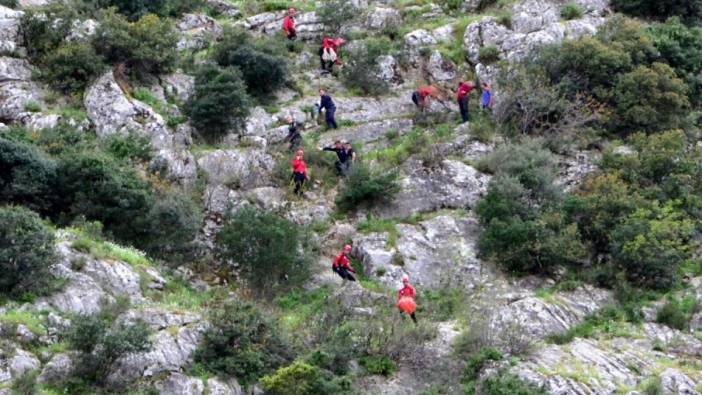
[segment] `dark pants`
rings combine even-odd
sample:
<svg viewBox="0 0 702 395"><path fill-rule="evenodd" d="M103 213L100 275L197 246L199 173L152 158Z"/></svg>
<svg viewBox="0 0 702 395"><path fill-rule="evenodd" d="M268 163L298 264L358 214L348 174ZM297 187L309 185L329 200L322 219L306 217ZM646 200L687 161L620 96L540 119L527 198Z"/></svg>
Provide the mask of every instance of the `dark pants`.
<svg viewBox="0 0 702 395"><path fill-rule="evenodd" d="M342 279L350 281L356 281L355 277L350 273L347 269L339 267L333 268L333 269Z"/></svg>
<svg viewBox="0 0 702 395"><path fill-rule="evenodd" d="M338 175L345 177L347 176L350 170L351 166L351 162L352 161L348 160L345 162L341 162L337 160L335 163L335 167L337 171Z"/></svg>
<svg viewBox="0 0 702 395"><path fill-rule="evenodd" d="M333 67L334 63L333 61L326 61L323 59L324 49L320 47L319 52L318 52L320 60L321 68L323 71L327 71L331 72Z"/></svg>
<svg viewBox="0 0 702 395"><path fill-rule="evenodd" d="M417 324L417 320L415 314L416 313L412 313L411 315L410 313L410 316L414 323ZM404 314L401 310L400 313L401 315L404 319Z"/></svg>
<svg viewBox="0 0 702 395"><path fill-rule="evenodd" d="M411 98L412 98L412 102L418 107L420 106L419 99L420 101L418 92L414 91L416 92L413 92Z"/></svg>
<svg viewBox="0 0 702 395"><path fill-rule="evenodd" d="M289 152L292 152L296 150L300 145L302 140L302 136L298 134L294 136L290 139L289 150Z"/></svg>
<svg viewBox="0 0 702 395"><path fill-rule="evenodd" d="M468 96L466 96L458 100L458 103L463 123L467 122L470 120L469 107L469 100Z"/></svg>
<svg viewBox="0 0 702 395"><path fill-rule="evenodd" d="M327 127L331 129L336 129L339 127L338 126L335 120L335 113L336 109L327 109L325 113L325 119Z"/></svg>
<svg viewBox="0 0 702 395"><path fill-rule="evenodd" d="M295 40L297 36L296 31L296 29L290 29L288 33L287 34L287 38L290 40Z"/></svg>
<svg viewBox="0 0 702 395"><path fill-rule="evenodd" d="M302 194L302 188L304 183L306 179L305 175L302 173L293 173L293 178L295 185L294 193L299 196L303 195Z"/></svg>

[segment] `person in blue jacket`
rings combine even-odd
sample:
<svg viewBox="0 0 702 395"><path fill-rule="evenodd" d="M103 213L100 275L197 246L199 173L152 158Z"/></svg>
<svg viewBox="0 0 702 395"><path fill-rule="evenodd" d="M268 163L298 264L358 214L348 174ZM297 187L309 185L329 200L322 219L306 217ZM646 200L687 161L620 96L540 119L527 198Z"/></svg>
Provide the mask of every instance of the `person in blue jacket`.
<svg viewBox="0 0 702 395"><path fill-rule="evenodd" d="M336 108L334 103L331 97L327 94L325 89L320 89L319 92L321 98L319 108L319 112L320 114L323 108L325 111L325 119L327 128L333 129L337 129L338 126L335 120L335 114Z"/></svg>

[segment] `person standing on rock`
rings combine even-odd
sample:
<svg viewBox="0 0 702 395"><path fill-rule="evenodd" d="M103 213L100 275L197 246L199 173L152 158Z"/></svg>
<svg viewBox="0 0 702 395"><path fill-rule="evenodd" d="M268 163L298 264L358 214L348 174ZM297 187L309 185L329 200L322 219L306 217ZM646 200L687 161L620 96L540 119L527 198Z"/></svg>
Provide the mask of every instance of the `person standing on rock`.
<svg viewBox="0 0 702 395"><path fill-rule="evenodd" d="M346 42L342 38L338 38L334 39L327 37L323 37L322 45L319 50L320 61L323 74L325 73L331 72L334 65L341 65L339 54L339 48Z"/></svg>
<svg viewBox="0 0 702 395"><path fill-rule="evenodd" d="M491 87L488 83L484 82L481 85L482 92L481 101L481 106L482 110L492 111L493 99Z"/></svg>
<svg viewBox="0 0 702 395"><path fill-rule="evenodd" d="M458 86L456 96L462 120L463 124L470 120L469 105L469 96L475 87L472 82L467 82L461 81Z"/></svg>
<svg viewBox="0 0 702 395"><path fill-rule="evenodd" d="M297 36L296 33L296 26L295 19L296 12L295 8L289 8L287 16L283 19L283 30L289 40L295 40Z"/></svg>
<svg viewBox="0 0 702 395"><path fill-rule="evenodd" d="M298 150L295 154L294 158L291 162L292 170L292 178L294 182L295 187L293 192L298 196L302 196L302 188L304 184L309 178L307 172L306 164L304 160L304 150Z"/></svg>
<svg viewBox="0 0 702 395"><path fill-rule="evenodd" d="M325 110L325 118L326 124L328 129L337 129L338 127L335 119L335 115L336 107L331 97L327 94L325 89L319 89L320 99L321 97L318 111L320 114L323 109Z"/></svg>
<svg viewBox="0 0 702 395"><path fill-rule="evenodd" d="M342 142L337 140L333 146L329 147L319 148L320 150L325 151L335 152L338 158L335 163L335 167L339 176L346 176L351 165L351 161L355 158L355 153L351 148L350 153Z"/></svg>
<svg viewBox="0 0 702 395"><path fill-rule="evenodd" d="M412 93L411 97L414 104L423 112L429 105L429 97L439 101L442 101L440 94L438 89L432 86L422 86Z"/></svg>
<svg viewBox="0 0 702 395"><path fill-rule="evenodd" d="M292 153L299 147L302 141L302 137L300 131L300 124L294 120L293 116L287 116L286 120L288 124L288 134L283 141L285 142L289 142L289 146L288 151Z"/></svg>
<svg viewBox="0 0 702 395"><path fill-rule="evenodd" d="M403 284L403 288L398 291L398 299L397 306L401 314L407 314L411 317L415 324L417 324L416 315L415 317L416 308L416 304L415 300L416 296L416 292L413 286L410 285L409 280L407 276L403 276L402 280Z"/></svg>
<svg viewBox="0 0 702 395"><path fill-rule="evenodd" d="M344 280L352 281L356 281L356 278L350 273L356 273L351 266L349 256L351 254L352 246L347 244L343 248L342 252L334 258L332 265L332 270L336 273Z"/></svg>

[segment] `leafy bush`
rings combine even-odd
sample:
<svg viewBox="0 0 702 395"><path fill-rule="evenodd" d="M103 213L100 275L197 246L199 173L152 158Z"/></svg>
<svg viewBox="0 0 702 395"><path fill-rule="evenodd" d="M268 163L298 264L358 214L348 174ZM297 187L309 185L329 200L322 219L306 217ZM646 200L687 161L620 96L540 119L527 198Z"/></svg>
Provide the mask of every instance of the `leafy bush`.
<svg viewBox="0 0 702 395"><path fill-rule="evenodd" d="M299 251L303 236L297 226L281 217L271 213L246 208L240 210L228 217L225 224L216 236L217 251L222 258L238 265L241 274L247 281L252 290L259 293L265 293L300 284L308 275L308 259Z"/></svg>
<svg viewBox="0 0 702 395"><path fill-rule="evenodd" d="M266 96L283 86L287 81L289 72L287 67L288 61L280 55L286 52L269 39L258 39L242 31L227 29L222 40L214 49L214 58L221 67L239 67L249 93L256 96Z"/></svg>
<svg viewBox="0 0 702 395"><path fill-rule="evenodd" d="M348 383L340 380L333 380L324 372L317 367L313 366L301 361L295 361L293 364L279 369L273 374L262 377L260 381L263 389L268 393L275 395L330 395L342 393L348 387Z"/></svg>
<svg viewBox="0 0 702 395"><path fill-rule="evenodd" d="M207 139L216 140L226 135L230 129L240 130L244 126L250 110L250 99L246 93L246 86L242 79L241 73L238 69L232 68L221 69L213 65L206 65L199 70L196 76L194 93L187 104L186 111L190 117L194 126L198 129L201 135Z"/></svg>
<svg viewBox="0 0 702 395"><path fill-rule="evenodd" d="M37 383L36 380L39 374L39 370L33 370L25 373L20 376L12 381L12 385L11 389L13 395L34 395L38 393Z"/></svg>
<svg viewBox="0 0 702 395"><path fill-rule="evenodd" d="M396 371L397 367L393 360L385 356L364 356L359 361L361 366L363 366L370 374L377 375L390 376Z"/></svg>
<svg viewBox="0 0 702 395"><path fill-rule="evenodd" d="M172 70L178 58L176 48L178 38L169 20L161 20L158 16L151 14L147 15L135 22L130 22L120 15L112 12L106 12L100 20L100 24L95 34L92 38L92 42L98 54L104 56L107 61L124 66L138 77L142 77L148 74L163 74Z"/></svg>
<svg viewBox="0 0 702 395"><path fill-rule="evenodd" d="M377 204L391 202L395 196L400 191L400 187L397 181L397 173L390 171L381 172L370 168L362 164L355 164L347 180L340 189L336 200L336 204L340 211L348 212L361 206L371 206Z"/></svg>
<svg viewBox="0 0 702 395"><path fill-rule="evenodd" d="M319 17L321 22L325 27L325 31L336 36L340 33L343 26L349 25L358 20L358 16L362 14L360 9L353 4L355 3L344 0L329 0L322 3L322 6L317 8L317 14Z"/></svg>
<svg viewBox="0 0 702 395"><path fill-rule="evenodd" d="M0 5L10 8L14 8L17 7L17 0L0 0Z"/></svg>
<svg viewBox="0 0 702 395"><path fill-rule="evenodd" d="M105 314L79 317L73 320L66 337L72 349L80 353L72 375L80 380L84 380L97 385L102 385L115 361L122 357L131 353L146 352L151 348L150 331L147 325L140 321L114 323L114 317Z"/></svg>
<svg viewBox="0 0 702 395"><path fill-rule="evenodd" d="M561 8L560 13L561 17L565 20L570 20L580 18L583 14L582 10L578 4L572 3L565 3Z"/></svg>
<svg viewBox="0 0 702 395"><path fill-rule="evenodd" d="M147 215L146 222L145 236L135 244L151 255L157 257L165 259L174 264L184 263L184 260L192 256L195 251L195 238L202 225L202 217L201 210L191 197L182 192L175 191L164 194L157 199Z"/></svg>
<svg viewBox="0 0 702 395"><path fill-rule="evenodd" d="M364 43L364 45L360 45L349 51L347 64L342 71L342 80L347 87L357 89L365 95L379 95L387 92L388 84L379 77L380 69L377 62L378 57L382 55L382 47L371 43Z"/></svg>
<svg viewBox="0 0 702 395"><path fill-rule="evenodd" d="M112 135L105 139L103 143L107 152L117 159L146 162L150 160L152 156L152 148L149 136L139 135L135 133L130 133L126 136L118 134Z"/></svg>
<svg viewBox="0 0 702 395"><path fill-rule="evenodd" d="M666 1L650 0L614 0L613 5L616 10L630 15L658 19L665 19L672 16L678 16L690 23L698 22L702 17L702 1L698 0L670 0Z"/></svg>
<svg viewBox="0 0 702 395"><path fill-rule="evenodd" d="M137 20L147 14L156 14L163 17L170 16L178 16L186 12L192 11L205 3L201 0L150 0L146 1L142 0L97 0L94 5L95 9L114 7L121 13L133 21Z"/></svg>
<svg viewBox="0 0 702 395"><path fill-rule="evenodd" d="M656 322L660 323L675 329L683 331L687 330L693 314L699 311L699 305L697 301L694 297L689 297L679 301L677 298L670 298L667 302L657 313L656 318Z"/></svg>
<svg viewBox="0 0 702 395"><path fill-rule="evenodd" d="M545 395L548 393L544 388L528 383L513 375L507 374L499 374L487 379L480 383L479 391L476 393L483 395Z"/></svg>
<svg viewBox="0 0 702 395"><path fill-rule="evenodd" d="M97 54L92 46L88 44L79 42L64 44L46 55L41 61L43 67L42 78L54 87L54 88L64 92L81 92L86 88L93 78L103 71L105 67L103 58Z"/></svg>
<svg viewBox="0 0 702 395"><path fill-rule="evenodd" d="M500 56L498 49L494 46L489 46L485 47L480 47L478 57L481 62L487 64L493 63L499 60Z"/></svg>
<svg viewBox="0 0 702 395"><path fill-rule="evenodd" d="M19 207L0 207L0 268L3 274L0 278L0 293L6 296L15 297L22 296L27 293L44 293L50 289L51 275L49 269L56 259L53 234L42 222L36 214L26 209Z"/></svg>
<svg viewBox="0 0 702 395"><path fill-rule="evenodd" d="M463 381L472 381L476 380L483 369L490 361L500 361L503 356L498 350L492 347L488 347L470 356L467 362L465 370L463 374Z"/></svg>
<svg viewBox="0 0 702 395"><path fill-rule="evenodd" d="M91 150L95 149L95 137L91 134L85 133L74 126L64 121L60 121L57 126L41 130L36 138L35 143L39 146L46 152L51 155L60 155L66 152L72 151Z"/></svg>
<svg viewBox="0 0 702 395"><path fill-rule="evenodd" d="M272 322L266 320L260 311L252 304L228 303L221 308L214 310L211 314L210 321L211 325L203 335L202 341L194 355L194 361L213 373L235 376L244 386L252 383L260 377L271 372L290 361L291 353L287 346L278 336L278 331ZM270 379L269 383L273 384L274 379Z"/></svg>
<svg viewBox="0 0 702 395"><path fill-rule="evenodd" d="M0 202L7 203L20 204L43 213L50 211L55 192L54 188L56 176L56 163L45 156L34 147L24 143L12 141L0 136L0 166L3 170L0 174Z"/></svg>
<svg viewBox="0 0 702 395"><path fill-rule="evenodd" d="M73 22L77 16L75 12L72 8L59 3L53 3L41 10L30 10L26 11L21 20L21 31L27 52L29 56L33 61L38 62L45 56L50 53L63 44L65 38L71 31Z"/></svg>

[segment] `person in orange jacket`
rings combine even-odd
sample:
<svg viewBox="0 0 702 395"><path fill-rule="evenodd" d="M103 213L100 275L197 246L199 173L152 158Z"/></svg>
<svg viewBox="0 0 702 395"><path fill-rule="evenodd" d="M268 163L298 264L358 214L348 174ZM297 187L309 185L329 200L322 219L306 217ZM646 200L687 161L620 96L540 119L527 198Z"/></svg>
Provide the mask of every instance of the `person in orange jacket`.
<svg viewBox="0 0 702 395"><path fill-rule="evenodd" d="M341 65L339 49L345 42L342 38L338 38L334 39L328 37L324 37L319 52L321 67L323 72L331 72L334 65Z"/></svg>
<svg viewBox="0 0 702 395"><path fill-rule="evenodd" d="M334 258L332 265L332 270L339 275L342 279L352 281L356 281L356 278L350 273L355 273L354 269L351 267L350 262L349 256L352 249L351 245L346 244L339 255Z"/></svg>
<svg viewBox="0 0 702 395"><path fill-rule="evenodd" d="M296 32L296 26L295 19L296 11L293 7L288 10L288 15L284 18L283 23L283 30L289 40L293 40L297 37Z"/></svg>
<svg viewBox="0 0 702 395"><path fill-rule="evenodd" d="M456 98L458 103L463 123L470 121L469 106L469 96L475 87L475 85L471 82L467 82L461 81L458 86L456 94Z"/></svg>
<svg viewBox="0 0 702 395"><path fill-rule="evenodd" d="M417 89L412 95L412 100L415 105L423 111L429 104L428 99L432 98L439 101L443 101L442 100L440 93L438 89L432 86L422 86Z"/></svg>
<svg viewBox="0 0 702 395"><path fill-rule="evenodd" d="M299 196L303 195L302 194L302 188L305 181L309 179L307 172L306 165L304 158L304 150L298 150L295 154L294 158L291 162L292 172L292 179L294 180L295 186L294 193Z"/></svg>
<svg viewBox="0 0 702 395"><path fill-rule="evenodd" d="M411 317L415 324L417 323L416 316L415 317L416 305L415 299L416 297L416 292L413 286L409 284L409 280L407 276L403 276L402 280L403 284L403 288L398 291L398 299L397 306L399 309L401 314L407 313Z"/></svg>

